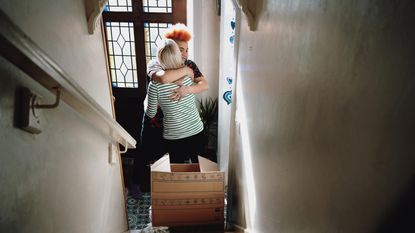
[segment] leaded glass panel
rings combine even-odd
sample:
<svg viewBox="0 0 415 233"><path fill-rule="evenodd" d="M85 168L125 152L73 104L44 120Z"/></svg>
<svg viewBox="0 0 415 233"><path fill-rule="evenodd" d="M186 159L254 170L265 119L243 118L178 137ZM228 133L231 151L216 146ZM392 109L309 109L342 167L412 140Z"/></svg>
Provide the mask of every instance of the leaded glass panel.
<svg viewBox="0 0 415 233"><path fill-rule="evenodd" d="M162 41L164 39L163 35L164 35L166 31L172 24L168 23L144 23L145 34L145 46L146 60L147 64L152 59L156 58L157 54L157 50L158 46Z"/></svg>
<svg viewBox="0 0 415 233"><path fill-rule="evenodd" d="M144 12L153 13L172 13L172 1L170 0L143 0L143 10Z"/></svg>
<svg viewBox="0 0 415 233"><path fill-rule="evenodd" d="M107 34L108 44L108 48L112 85L115 87L129 87L134 88L138 87L136 59L134 33L133 23L129 22L106 22L105 25Z"/></svg>
<svg viewBox="0 0 415 233"><path fill-rule="evenodd" d="M104 11L115 12L132 12L132 5L131 0L109 0L108 3L104 9Z"/></svg>

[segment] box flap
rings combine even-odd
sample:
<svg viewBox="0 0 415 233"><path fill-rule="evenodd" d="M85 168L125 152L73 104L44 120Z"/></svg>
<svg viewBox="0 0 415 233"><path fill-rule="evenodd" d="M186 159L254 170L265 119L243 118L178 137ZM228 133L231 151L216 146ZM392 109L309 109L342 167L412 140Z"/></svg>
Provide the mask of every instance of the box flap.
<svg viewBox="0 0 415 233"><path fill-rule="evenodd" d="M166 172L171 172L170 166L170 162L169 155L168 153L163 156L163 157L158 160L152 165L151 166L151 171Z"/></svg>
<svg viewBox="0 0 415 233"><path fill-rule="evenodd" d="M219 168L217 164L203 157L199 156L198 157L200 167L200 171L202 172L219 171Z"/></svg>

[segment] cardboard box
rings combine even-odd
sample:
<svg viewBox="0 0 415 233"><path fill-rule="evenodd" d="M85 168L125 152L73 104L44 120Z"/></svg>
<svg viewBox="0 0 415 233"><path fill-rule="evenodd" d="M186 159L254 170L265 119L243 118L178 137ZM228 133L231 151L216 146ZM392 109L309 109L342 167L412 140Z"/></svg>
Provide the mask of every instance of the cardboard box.
<svg viewBox="0 0 415 233"><path fill-rule="evenodd" d="M167 154L151 166L152 226L180 226L216 224L220 225L224 223L224 186L225 176L224 172L220 172L217 164L205 158L198 156L199 163L193 164L170 164L169 155Z"/></svg>

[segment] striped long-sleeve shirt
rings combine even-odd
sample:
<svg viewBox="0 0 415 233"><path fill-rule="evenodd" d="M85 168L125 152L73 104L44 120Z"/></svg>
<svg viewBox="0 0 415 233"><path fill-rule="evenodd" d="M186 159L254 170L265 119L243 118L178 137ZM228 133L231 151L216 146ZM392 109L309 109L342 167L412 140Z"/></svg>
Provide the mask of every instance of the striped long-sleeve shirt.
<svg viewBox="0 0 415 233"><path fill-rule="evenodd" d="M174 140L189 137L200 133L203 129L203 125L196 106L194 94L189 94L185 96L179 101L170 100L170 95L172 94L172 90L179 87L177 84L165 84L150 82L148 92L148 105L145 113L151 118L153 118L157 111L157 104L159 104L164 114L163 123L163 138L170 140ZM185 77L183 81L183 85L189 86L193 84L191 77Z"/></svg>

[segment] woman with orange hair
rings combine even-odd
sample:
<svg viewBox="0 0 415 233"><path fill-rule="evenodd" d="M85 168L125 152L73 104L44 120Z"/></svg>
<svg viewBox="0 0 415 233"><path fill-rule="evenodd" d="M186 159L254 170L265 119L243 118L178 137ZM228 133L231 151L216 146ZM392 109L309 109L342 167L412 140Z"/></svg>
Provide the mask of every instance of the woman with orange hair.
<svg viewBox="0 0 415 233"><path fill-rule="evenodd" d="M197 85L190 87L181 86L180 88L175 89L170 97L175 100L180 100L184 96L188 94L195 94L200 93L208 89L208 84L205 78L198 68L196 64L192 61L188 59L188 43L191 39L192 35L190 31L184 24L179 23L174 25L165 33L164 37L167 39L171 39L175 41L179 47L183 61L186 66L178 69L164 70L162 68L157 60L152 60L148 65L147 69L147 73L151 80L161 83L171 83L175 82L179 80L183 77L188 75L189 76L194 77L194 81Z"/></svg>

